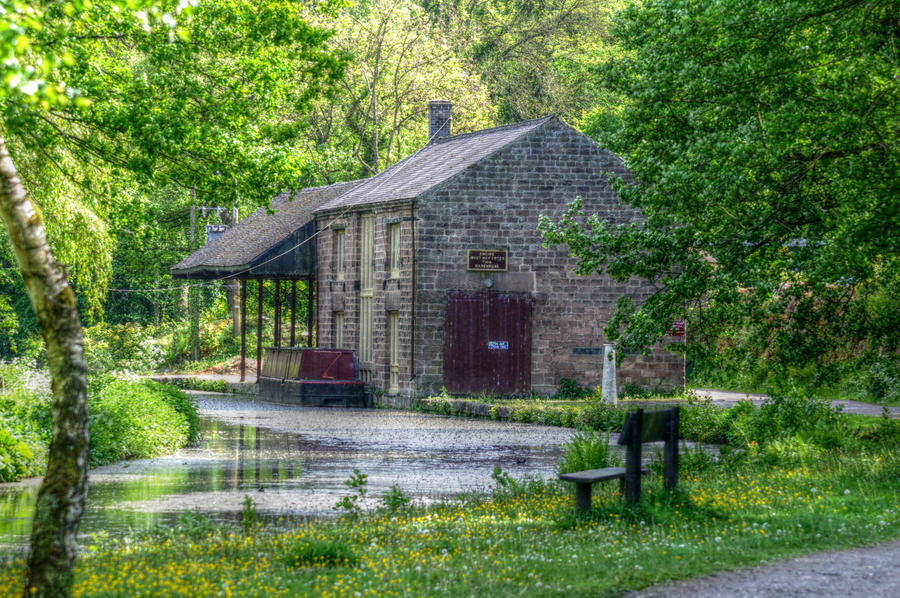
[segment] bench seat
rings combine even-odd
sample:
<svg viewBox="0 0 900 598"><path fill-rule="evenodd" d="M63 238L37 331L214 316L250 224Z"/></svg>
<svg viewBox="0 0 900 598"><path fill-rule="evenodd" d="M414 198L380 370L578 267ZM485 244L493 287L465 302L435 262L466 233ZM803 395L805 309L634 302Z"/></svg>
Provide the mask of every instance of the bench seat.
<svg viewBox="0 0 900 598"><path fill-rule="evenodd" d="M608 467L598 469L586 470L559 475L559 479L563 481L572 482L576 484L576 508L579 512L588 511L591 507L591 500L592 484L596 482L614 479L620 479L620 492L624 493L624 486L626 471L625 467ZM649 468L643 466L641 470L641 475L645 475L650 472Z"/></svg>
<svg viewBox="0 0 900 598"><path fill-rule="evenodd" d="M678 461L678 444L680 413L678 406L666 410L645 412L641 408L626 414L622 432L617 443L626 447L626 467L611 467L573 472L559 475L559 480L576 483L576 508L580 513L589 510L591 506L591 489L593 483L613 479L619 479L621 492L629 504L636 504L640 497L641 476L650 472L641 463L642 454L641 447L642 443L664 441L663 462L663 476L664 486L667 491L673 491L677 483Z"/></svg>
<svg viewBox="0 0 900 598"><path fill-rule="evenodd" d="M592 483L611 479L624 478L626 469L623 467L609 467L605 468L579 471L560 475L559 479L563 481L592 484Z"/></svg>

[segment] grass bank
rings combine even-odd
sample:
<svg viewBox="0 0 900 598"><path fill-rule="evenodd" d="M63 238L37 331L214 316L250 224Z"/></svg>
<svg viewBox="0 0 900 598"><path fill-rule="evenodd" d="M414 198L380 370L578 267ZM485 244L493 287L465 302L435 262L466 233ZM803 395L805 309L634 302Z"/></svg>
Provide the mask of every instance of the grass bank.
<svg viewBox="0 0 900 598"><path fill-rule="evenodd" d="M665 494L657 471L645 483L646 496L635 508L624 505L613 484L597 487L593 510L583 517L574 515L571 489L553 483L513 480L499 472L492 492L470 495L457 502L410 509L395 495L378 514L352 514L336 521L307 523L279 531L256 527L252 513L245 514L246 527L223 527L189 515L180 527L125 541L100 541L88 547L77 566L75 596L323 596L610 596L661 582L708 574L719 570L753 565L813 551L861 545L900 536L900 499L897 492L900 467L896 447L863 442L847 450L784 451L775 459L739 452L716 463L704 453L689 453L683 457L681 482L677 493ZM16 594L22 581L22 562L11 562L0 569L0 594Z"/></svg>
<svg viewBox="0 0 900 598"><path fill-rule="evenodd" d="M761 444L778 437L795 436L804 442L831 448L841 445L855 434L862 434L867 425L874 426L879 418L852 418L831 407L829 400L792 393L775 395L758 406L749 401L743 401L728 409L716 407L710 400L687 393L674 396L646 396L641 398L620 400L617 406L613 406L592 395L579 399L499 399L487 397L471 398L456 398L445 394L420 400L418 408L424 412L456 416L489 418L496 420L617 432L621 430L627 411L640 407L651 408L677 404L681 406L680 436L683 440L745 448L752 443Z"/></svg>
<svg viewBox="0 0 900 598"><path fill-rule="evenodd" d="M111 375L94 375L89 380L88 395L91 467L125 459L153 457L171 452L196 440L199 420L195 406L186 394L173 387L145 380L120 379ZM21 362L0 364L0 483L43 474L46 465L46 457L51 435L51 398L48 376L43 372Z"/></svg>

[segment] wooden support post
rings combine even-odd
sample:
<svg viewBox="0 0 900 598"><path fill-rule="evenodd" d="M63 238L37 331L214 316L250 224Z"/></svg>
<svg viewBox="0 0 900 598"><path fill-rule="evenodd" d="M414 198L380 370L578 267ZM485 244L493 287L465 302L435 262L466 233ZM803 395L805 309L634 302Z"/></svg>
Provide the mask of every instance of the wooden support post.
<svg viewBox="0 0 900 598"><path fill-rule="evenodd" d="M677 406L672 409L672 414L668 423L664 448L664 486L667 491L673 491L677 485L678 471L678 436L680 413L680 408Z"/></svg>
<svg viewBox="0 0 900 598"><path fill-rule="evenodd" d="M297 294L297 280L291 280L291 309L290 332L290 346L294 347L296 342L295 335L296 324Z"/></svg>
<svg viewBox="0 0 900 598"><path fill-rule="evenodd" d="M256 353L257 363L257 384L260 380L261 372L262 346L262 320L263 300L264 280L259 278L258 287L257 316L257 349Z"/></svg>
<svg viewBox="0 0 900 598"><path fill-rule="evenodd" d="M275 279L274 319L273 330L274 336L274 346L279 349L281 345L281 279Z"/></svg>
<svg viewBox="0 0 900 598"><path fill-rule="evenodd" d="M577 512L585 512L590 510L591 506L592 483L576 483L576 492L575 499Z"/></svg>
<svg viewBox="0 0 900 598"><path fill-rule="evenodd" d="M308 334L307 339L307 347L313 347L313 328L314 302L313 300L314 286L312 278L307 278L307 295L308 301L307 312L307 330Z"/></svg>
<svg viewBox="0 0 900 598"><path fill-rule="evenodd" d="M628 505L637 503L640 497L641 485L641 450L642 444L641 440L642 430L643 409L639 409L633 413L632 426L630 430L623 430L623 434L626 434L630 440L626 448L625 496Z"/></svg>
<svg viewBox="0 0 900 598"><path fill-rule="evenodd" d="M246 362L246 322L247 300L247 284L246 280L240 280L240 326L241 348L240 377L241 382L245 382Z"/></svg>

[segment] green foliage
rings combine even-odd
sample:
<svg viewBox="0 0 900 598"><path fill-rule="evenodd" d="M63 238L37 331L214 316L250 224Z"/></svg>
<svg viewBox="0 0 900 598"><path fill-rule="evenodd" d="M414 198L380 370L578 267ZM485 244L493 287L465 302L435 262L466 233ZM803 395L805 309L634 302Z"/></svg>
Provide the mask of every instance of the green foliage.
<svg viewBox="0 0 900 598"><path fill-rule="evenodd" d="M91 436L91 466L98 465L124 459L152 457L171 452L185 445L190 441L191 425L183 413L193 408L188 398L180 399L183 393L160 384L146 381L136 383L120 380L112 380L101 387L100 391L89 396L89 417Z"/></svg>
<svg viewBox="0 0 900 598"><path fill-rule="evenodd" d="M84 330L84 340L85 356L91 371L96 372L120 371L141 372L151 372L163 367L168 361L163 341L156 335L157 329L128 322L120 325L97 324Z"/></svg>
<svg viewBox="0 0 900 598"><path fill-rule="evenodd" d="M605 118L615 121L621 118L618 113L622 98L607 86L597 84L594 72L598 64L619 53L609 30L613 13L624 5L618 0L599 2L592 0L547 0L537 3L530 0L483 0L475 3L458 0L423 0L421 4L442 31L446 32L460 53L473 64L489 91L501 122L507 123L554 114L572 123L586 117L587 124Z"/></svg>
<svg viewBox="0 0 900 598"><path fill-rule="evenodd" d="M864 389L868 396L879 402L890 404L900 404L900 356L885 354L878 359L864 374L857 377L857 383Z"/></svg>
<svg viewBox="0 0 900 598"><path fill-rule="evenodd" d="M204 540L225 535L229 531L226 525L212 521L208 516L196 511L188 511L179 515L177 524L173 526L160 526L149 536L156 542L167 540L174 542L182 542L186 538L196 541Z"/></svg>
<svg viewBox="0 0 900 598"><path fill-rule="evenodd" d="M399 485L393 484L381 499L382 504L387 511L392 513L409 508L412 499L407 495Z"/></svg>
<svg viewBox="0 0 900 598"><path fill-rule="evenodd" d="M332 94L348 60L343 53L328 47L329 30L311 25L303 4L281 0L216 0L209 2L95 0L91 2L54 2L40 4L3 0L1 20L0 102L3 138L32 199L40 208L54 256L63 264L87 322L100 322L107 307L114 322L135 321L159 323L179 315L180 284L172 284L168 269L191 249L187 207L211 202L253 211L285 188L305 186L313 161L298 146L314 101ZM0 274L0 292L14 300L0 302L0 356L14 356L22 335L35 335L38 329L19 279ZM5 242L0 242L0 272L16 266ZM205 304L218 289L201 290Z"/></svg>
<svg viewBox="0 0 900 598"><path fill-rule="evenodd" d="M181 390L192 390L204 392L213 392L222 393L227 392L227 383L223 380L218 380L206 379L189 376L180 378L169 378L165 383Z"/></svg>
<svg viewBox="0 0 900 598"><path fill-rule="evenodd" d="M513 477L507 472L503 471L500 466L495 466L490 478L495 482L491 491L491 496L496 500L506 500L517 497L522 497L535 496L543 489L544 483L540 478L530 477L526 477L519 479Z"/></svg>
<svg viewBox="0 0 900 598"><path fill-rule="evenodd" d="M558 474L562 474L591 469L605 468L611 465L609 451L609 438L610 434L608 431L604 434L591 429L585 429L577 431L570 440L563 446L563 455L556 468Z"/></svg>
<svg viewBox="0 0 900 598"><path fill-rule="evenodd" d="M554 397L556 399L578 399L590 394L589 390L584 388L575 380L567 378L562 378L559 383L559 387Z"/></svg>
<svg viewBox="0 0 900 598"><path fill-rule="evenodd" d="M313 148L315 173L319 180L330 182L366 176L382 171L425 145L429 131L426 108L427 101L438 98L448 98L454 102L452 132L459 133L482 129L490 125L494 116L485 85L446 35L434 25L415 0L373 0L340 7L335 14L310 14L311 21L335 31L330 46L354 57L345 72L336 95L316 102L313 119L317 125L309 130L307 147Z"/></svg>
<svg viewBox="0 0 900 598"><path fill-rule="evenodd" d="M727 411L714 405L707 399L690 399L687 406L682 408L680 416L680 437L702 443L723 444L730 440Z"/></svg>
<svg viewBox="0 0 900 598"><path fill-rule="evenodd" d="M895 351L900 341L897 323L900 312L900 257L894 233L900 224L897 206L900 148L895 49L897 9L896 3L709 0L657 0L632 4L621 13L613 32L625 51L601 70L603 82L629 98L622 128L600 141L624 157L635 183L618 186L622 200L646 216L641 225L615 223L582 213L578 201L557 223L543 217L540 227L546 243L567 244L581 274L604 272L621 282L635 276L657 283L661 289L638 306L624 296L605 332L627 350L648 347L665 335L673 320L688 315L691 340L713 356L730 346L749 347L778 377L782 365L822 367Z"/></svg>
<svg viewBox="0 0 900 598"><path fill-rule="evenodd" d="M0 482L12 482L27 477L41 475L46 465L46 457L47 447L43 438L33 429L28 424L0 413Z"/></svg>
<svg viewBox="0 0 900 598"><path fill-rule="evenodd" d="M317 567L354 567L360 558L347 542L339 539L321 540L299 540L287 546L280 559L287 567L294 568Z"/></svg>
<svg viewBox="0 0 900 598"><path fill-rule="evenodd" d="M16 351L17 347L16 339L19 327L19 323L17 315L10 301L8 296L0 295L0 357L5 356L10 356ZM0 284L4 283L4 276L2 271L0 271Z"/></svg>
<svg viewBox="0 0 900 598"><path fill-rule="evenodd" d="M322 587L382 595L487 596L502 598L526 595L610 596L643 589L665 581L699 577L810 553L895 540L900 532L900 512L896 509L898 453L894 445L849 451L828 451L805 462L783 466L751 461L707 468L681 477L676 493L664 492L661 477L652 474L643 480L644 497L636 507L627 506L612 484L595 485L594 509L584 516L575 516L570 487L551 482L529 482L527 494L488 493L393 514L377 512L357 518L274 523L247 537L232 525L226 533L210 530L190 535L176 530L162 537L128 538L118 542L88 542L78 572L78 592L84 596L156 596L162 588L185 589L185 569L189 570L190 593L198 598L216 597L227 587L249 596L312 596L322 594ZM20 594L22 567L13 562L0 570L0 595ZM122 575L138 566L139 574Z"/></svg>
<svg viewBox="0 0 900 598"><path fill-rule="evenodd" d="M352 494L344 497L333 506L334 511L343 512L344 515L351 517L358 517L361 513L361 508L360 503L365 497L368 491L367 486L367 481L368 475L361 473L359 469L354 469L349 479L344 481L343 484L352 490Z"/></svg>
<svg viewBox="0 0 900 598"><path fill-rule="evenodd" d="M184 418L186 426L186 444L194 444L198 440L199 432L199 415L196 407L190 396L181 391L166 384L163 384L148 380L144 380L139 383L145 387L157 396L177 413Z"/></svg>
<svg viewBox="0 0 900 598"><path fill-rule="evenodd" d="M85 354L92 372L120 372L147 373L180 367L189 371L227 360L239 353L239 345L232 332L231 320L219 318L214 310L201 314L199 330L200 350L200 361L191 363L190 335L189 324L185 322L171 322L158 326L129 322L118 324L101 323L85 329L84 334ZM43 347L38 344L39 357L43 360ZM223 387L209 390L224 391Z"/></svg>
<svg viewBox="0 0 900 598"><path fill-rule="evenodd" d="M840 416L839 410L832 407L830 401L807 397L798 393L792 393L784 395L777 395L765 401L759 408L751 424L751 439L761 444L779 439L795 437L802 442L808 442L827 448L832 448L840 445L847 432L846 426Z"/></svg>
<svg viewBox="0 0 900 598"><path fill-rule="evenodd" d="M88 400L91 436L91 465L95 466L123 459L151 457L170 452L196 440L199 432L199 417L191 398L176 388L147 380L135 381L123 380L110 375L98 375L89 377ZM51 409L52 399L46 374L21 360L13 363L0 364L0 473L5 482L41 473L46 465L46 455L51 436Z"/></svg>
<svg viewBox="0 0 900 598"><path fill-rule="evenodd" d="M614 407L608 403L600 401L591 401L584 405L575 416L572 426L581 429L587 428L597 430L612 430L616 431L621 430L625 417L626 409Z"/></svg>
<svg viewBox="0 0 900 598"><path fill-rule="evenodd" d="M245 497L241 513L241 528L246 535L256 531L260 525L259 517L253 501L248 494Z"/></svg>
<svg viewBox="0 0 900 598"><path fill-rule="evenodd" d="M648 399L653 397L654 393L653 393L642 386L638 384L629 382L624 385L624 396L628 399Z"/></svg>

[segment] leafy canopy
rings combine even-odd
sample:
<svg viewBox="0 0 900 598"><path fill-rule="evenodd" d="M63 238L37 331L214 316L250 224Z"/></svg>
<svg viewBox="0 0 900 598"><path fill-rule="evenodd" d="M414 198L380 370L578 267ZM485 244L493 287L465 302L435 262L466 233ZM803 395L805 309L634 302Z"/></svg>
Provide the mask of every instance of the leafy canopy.
<svg viewBox="0 0 900 598"><path fill-rule="evenodd" d="M602 143L624 155L635 181L620 184L622 200L641 209L646 218L641 226L615 226L594 216L584 220L577 202L558 224L542 218L541 227L546 243L567 243L581 273L606 271L620 282L634 275L657 283L660 290L640 307L623 298L607 331L628 348L644 348L666 333L673 319L690 311L695 339L736 333L738 326L752 325L755 343L771 356L798 362L828 362L864 351L882 352L898 346L900 262L896 232L900 223L900 150L898 144L898 44L900 5L896 1L790 0L653 0L631 6L620 14L614 33L624 48L625 56L606 65L601 78L629 98L623 129L599 136Z"/></svg>
<svg viewBox="0 0 900 598"><path fill-rule="evenodd" d="M42 209L48 236L57 259L67 265L69 279L89 313L98 314L113 274L112 258L123 238L156 254L151 269L142 257L151 287L173 262L172 249L182 254L186 248L183 239L170 239L172 231L184 234L189 204L241 205L256 208L309 174L312 169L307 155L294 149L315 101L331 96L343 73L348 57L328 45L330 30L311 24L304 6L287 0L160 0L112 0L37 2L0 0L0 131L30 195ZM4 292L23 297L18 280L0 280ZM0 267L13 262L6 247L0 250ZM320 3L318 10L332 10L331 3Z"/></svg>

